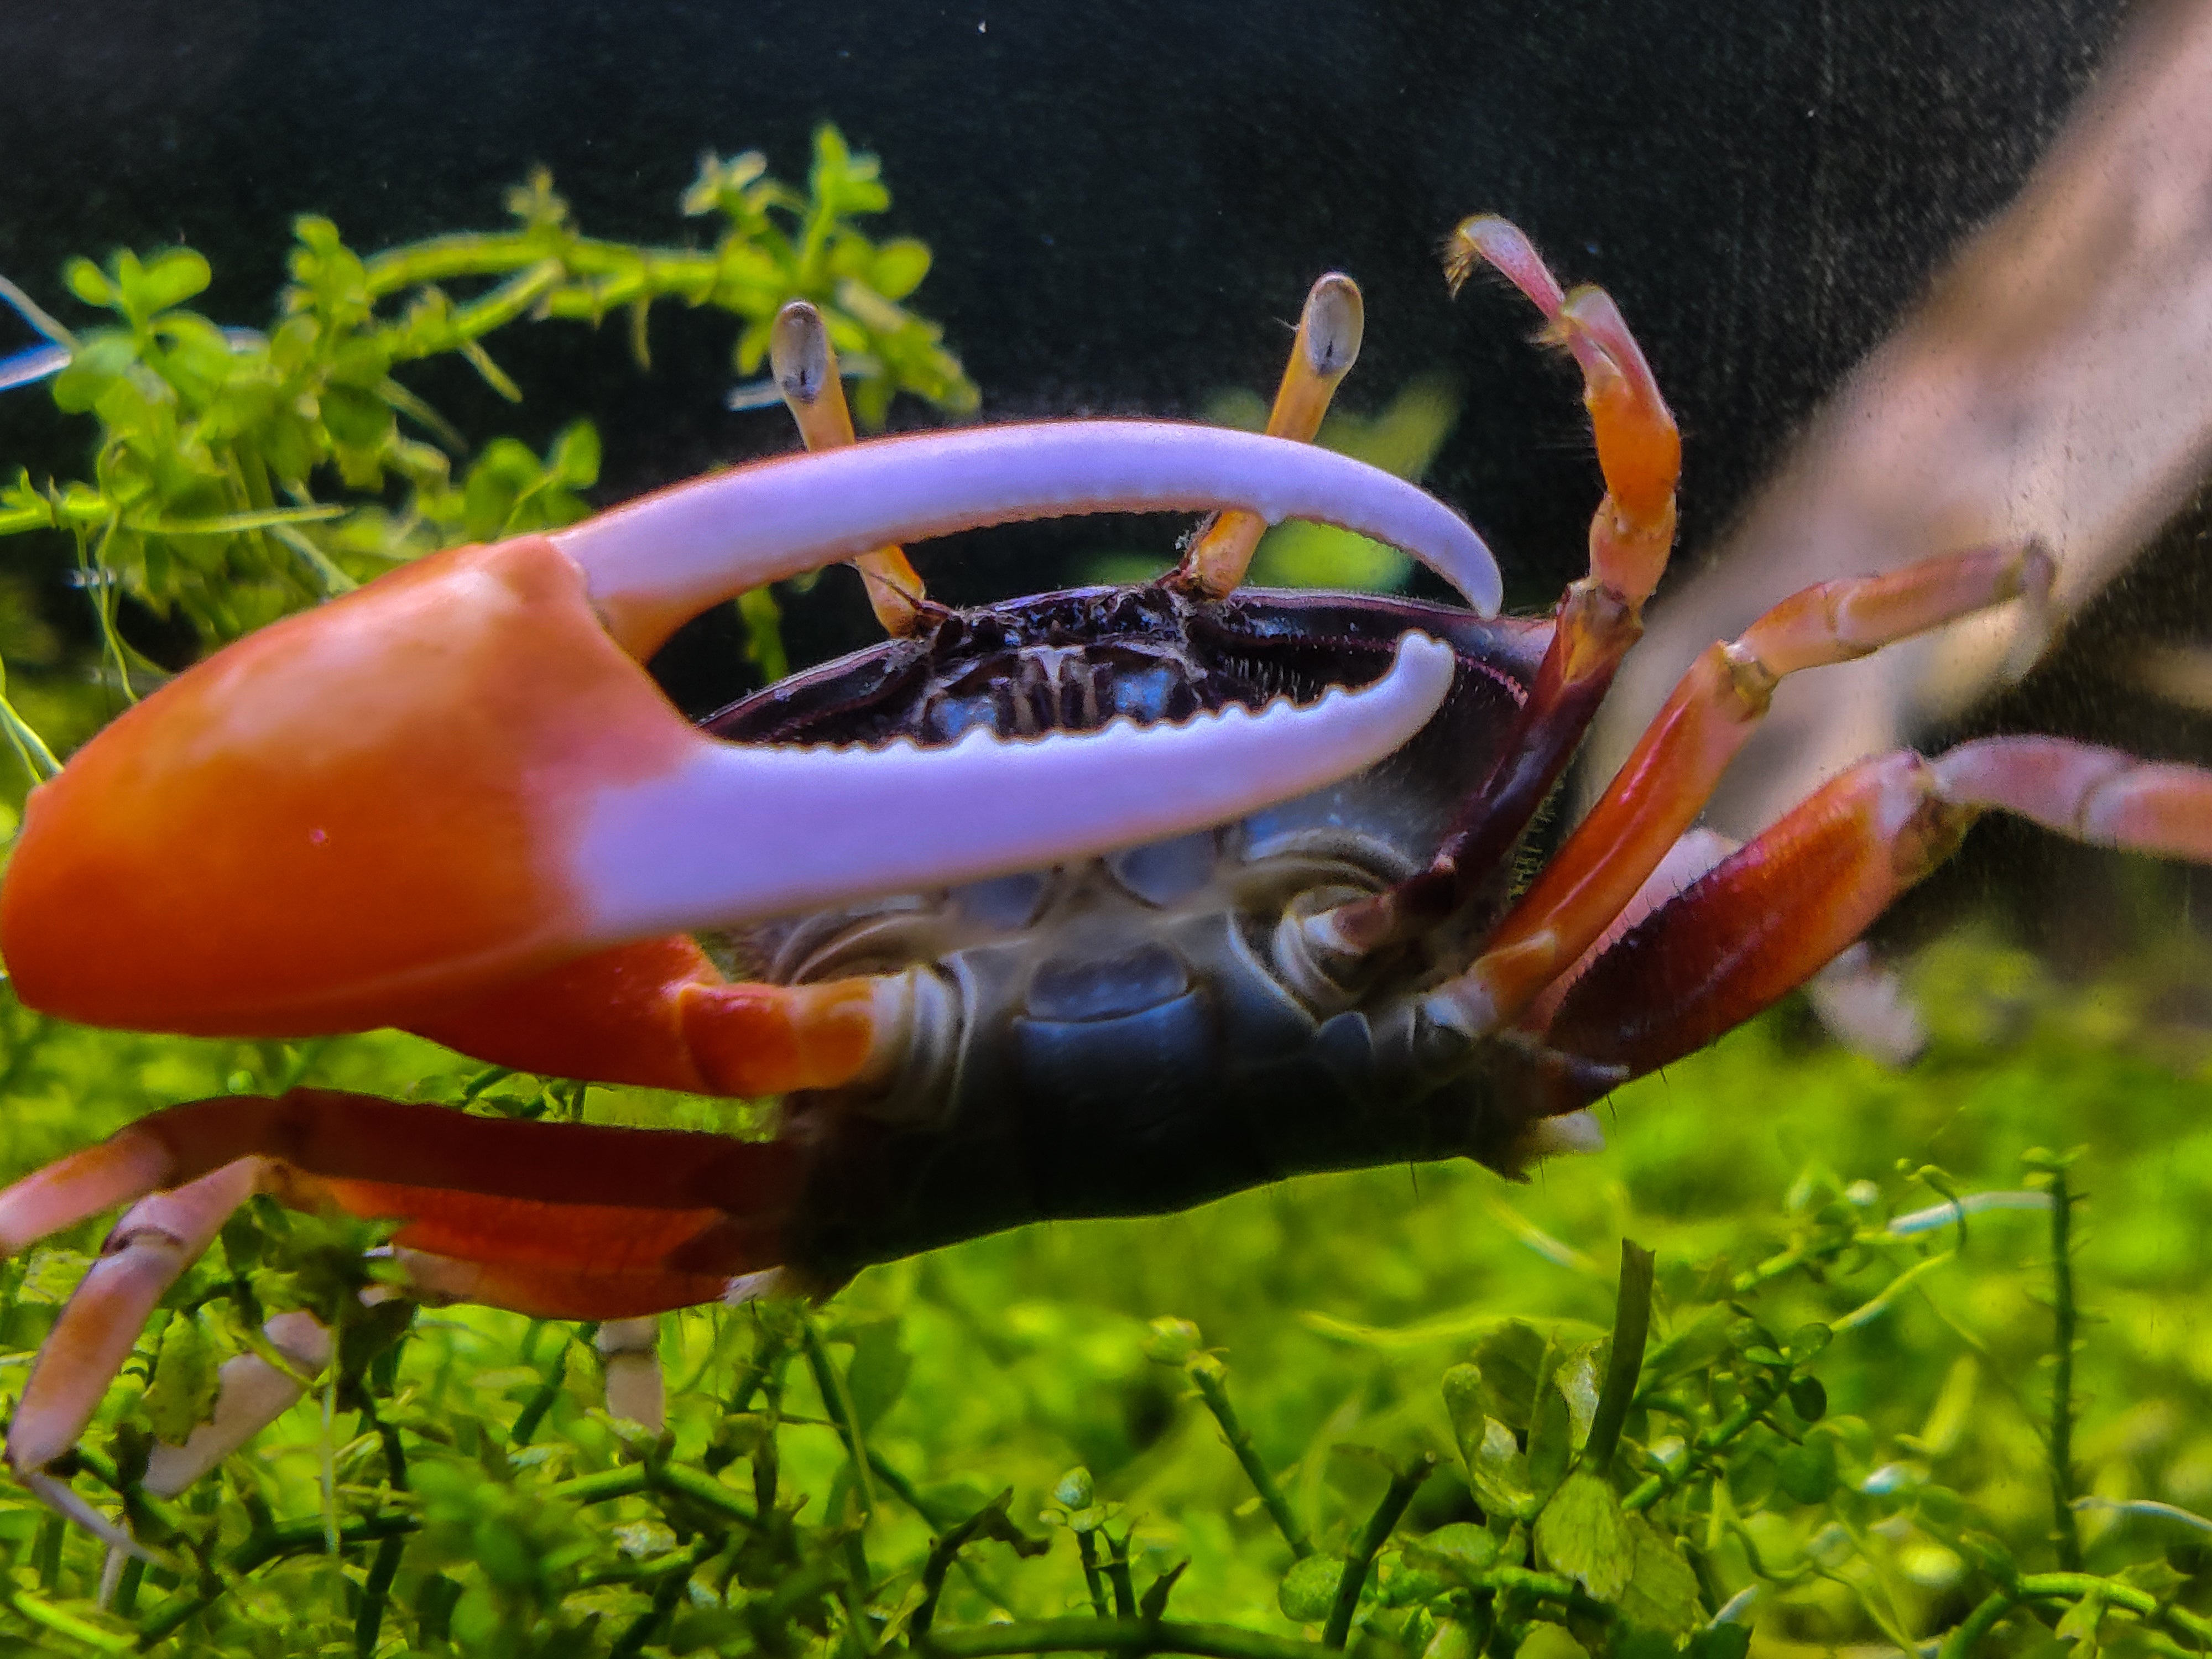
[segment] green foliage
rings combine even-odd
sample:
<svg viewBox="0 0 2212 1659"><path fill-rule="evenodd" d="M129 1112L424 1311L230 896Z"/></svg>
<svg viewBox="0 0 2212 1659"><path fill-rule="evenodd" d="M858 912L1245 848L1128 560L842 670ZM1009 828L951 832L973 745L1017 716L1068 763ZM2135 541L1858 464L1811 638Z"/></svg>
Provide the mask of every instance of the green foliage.
<svg viewBox="0 0 2212 1659"><path fill-rule="evenodd" d="M2166 1006L2175 965L2158 960L2086 988L2054 986L2014 953L1962 941L1922 964L1936 1048L1905 1077L1807 1044L1787 1018L1770 1020L1622 1094L1607 1152L1552 1166L1522 1190L1464 1166L1399 1170L1299 1181L1177 1217L1026 1230L872 1271L824 1307L692 1310L664 1322L670 1428L656 1441L605 1414L589 1333L472 1309L419 1313L203 1483L165 1505L130 1492L147 1438L198 1409L206 1376L276 1306L343 1307L361 1234L259 1207L168 1298L100 1409L72 1480L95 1504L129 1510L168 1565L127 1574L103 1611L97 1543L0 1486L0 1632L61 1652L295 1653L1023 1652L1060 1646L1305 1659L1344 1647L1437 1659L1508 1653L1742 1659L1744 1640L2024 1650L2061 1633L2128 1652L2193 1648L2204 1637L2212 1421L2205 1408L2212 1048ZM109 1130L155 1100L310 1082L417 1094L501 1113L747 1130L748 1108L459 1070L429 1044L388 1036L305 1045L193 1042L85 1032L0 1010L8 1175ZM83 1264L93 1231L7 1265L0 1282L0 1402ZM1656 1254L1648 1281L1602 1266L1627 1234ZM2070 1387L2053 1370L2060 1312L2079 1325ZM2034 1149L2071 1139L2087 1146L2071 1164ZM2057 1540L2061 1512L2079 1528L2074 1565Z"/></svg>
<svg viewBox="0 0 2212 1659"><path fill-rule="evenodd" d="M434 548L564 525L585 516L599 464L599 440L587 420L568 425L542 457L512 438L495 438L465 463L465 441L400 378L412 364L458 355L507 399L522 396L485 343L499 331L523 322L626 319L636 361L647 366L648 312L660 300L726 311L743 322L732 356L740 374L759 369L775 313L791 299L811 299L823 313L864 425L879 426L896 392L910 392L955 413L974 409L977 393L933 325L902 305L928 270L929 250L909 238L875 243L854 222L890 205L876 157L852 153L835 127L821 128L805 191L772 179L761 154L705 158L682 207L718 227L713 247L654 247L583 236L543 172L508 196L513 229L446 235L363 256L324 217L302 216L275 319L264 334L224 330L185 306L210 283L208 262L190 248L70 262L64 276L76 298L112 318L66 340L73 356L51 388L58 409L94 416L100 429L90 480L34 483L24 471L0 488L0 535L57 530L73 538L80 581L99 618L107 682L124 696L156 672L127 647L116 627L117 596L126 592L163 617L178 612L212 647ZM35 774L52 770L35 726L0 697L0 727ZM59 746L88 734L95 710L54 708Z"/></svg>

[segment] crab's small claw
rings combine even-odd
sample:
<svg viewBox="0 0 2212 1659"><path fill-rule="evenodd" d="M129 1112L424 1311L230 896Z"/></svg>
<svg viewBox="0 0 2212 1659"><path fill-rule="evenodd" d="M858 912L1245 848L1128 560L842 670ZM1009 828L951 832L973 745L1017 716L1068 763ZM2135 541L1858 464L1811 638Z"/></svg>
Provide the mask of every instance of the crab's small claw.
<svg viewBox="0 0 2212 1659"><path fill-rule="evenodd" d="M1319 517L1407 545L1494 607L1498 575L1473 531L1421 492L1344 458L1250 434L1132 422L949 433L786 459L659 494L564 532L436 554L313 612L274 624L191 669L118 720L33 795L0 900L0 950L27 1004L88 1023L213 1035L286 1036L432 1021L440 1010L596 951L670 932L730 924L848 897L975 879L1207 826L1318 787L1394 750L1433 714L1453 678L1449 649L1412 636L1382 681L1313 707L1202 716L1186 726L878 751L740 748L700 735L665 700L639 663L683 617L740 589L898 540L964 524L1059 513L1234 504L1267 515Z"/></svg>

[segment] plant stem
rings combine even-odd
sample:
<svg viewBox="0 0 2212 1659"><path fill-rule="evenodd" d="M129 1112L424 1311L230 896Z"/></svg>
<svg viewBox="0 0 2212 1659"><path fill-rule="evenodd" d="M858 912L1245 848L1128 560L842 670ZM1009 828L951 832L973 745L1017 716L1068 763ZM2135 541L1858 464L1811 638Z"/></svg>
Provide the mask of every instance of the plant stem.
<svg viewBox="0 0 2212 1659"><path fill-rule="evenodd" d="M1249 1430L1243 1425L1226 1391L1225 1370L1216 1358L1205 1354L1193 1360L1186 1369L1200 1395L1216 1419L1229 1448L1250 1480L1265 1509L1297 1559L1304 1559L1314 1553L1314 1547L1292 1512L1289 1504L1255 1449Z"/></svg>
<svg viewBox="0 0 2212 1659"><path fill-rule="evenodd" d="M2048 1450L2054 1511L2054 1541L2062 1570L2079 1572L2082 1559L2077 1518L2073 1504L2076 1492L2071 1453L2074 1361L2078 1322L2071 1258L2070 1211L2074 1201L2063 1164L2054 1161L2049 1168L2051 1236L2053 1280L2054 1375Z"/></svg>
<svg viewBox="0 0 2212 1659"><path fill-rule="evenodd" d="M1626 1239L1623 1241L1615 1322L1607 1369L1594 1412L1583 1455L1583 1466L1602 1474L1611 1466L1635 1392L1649 1333L1655 1261L1653 1254Z"/></svg>
<svg viewBox="0 0 2212 1659"><path fill-rule="evenodd" d="M1133 1620L1138 1616L1138 1605L1129 1565L1128 1550L1130 1534L1126 1532L1118 1540L1107 1533L1109 1556L1104 1572L1112 1587L1116 1613L1121 1620Z"/></svg>
<svg viewBox="0 0 2212 1659"><path fill-rule="evenodd" d="M364 1583L355 1627L355 1650L359 1659L373 1659L391 1586L396 1576L405 1546L404 1534L393 1534L382 1538Z"/></svg>
<svg viewBox="0 0 2212 1659"><path fill-rule="evenodd" d="M921 1576L921 1598L909 1622L910 1638L917 1644L927 1642L946 1574L963 1547L996 1516L1003 1525L1012 1488L933 1540Z"/></svg>
<svg viewBox="0 0 2212 1659"><path fill-rule="evenodd" d="M1707 1455L1718 1451L1751 1426L1780 1398L1786 1384L1772 1379L1747 1390L1735 1411L1698 1436L1692 1445L1695 1453ZM1649 1476L1621 1499L1623 1510L1632 1514L1649 1508L1699 1468L1699 1459L1692 1456L1672 1474L1655 1474Z"/></svg>
<svg viewBox="0 0 2212 1659"><path fill-rule="evenodd" d="M1103 1620L1109 1617L1106 1589L1097 1556L1095 1534L1090 1530L1077 1534L1078 1549L1093 1609L1097 1619Z"/></svg>
<svg viewBox="0 0 2212 1659"><path fill-rule="evenodd" d="M2118 1580L2081 1571L2027 1575L1988 1596L1943 1638L1937 1659L1964 1659L2012 1608L2029 1601L2073 1601L2094 1593L2110 1607L2130 1612L2150 1625L2168 1629L2200 1650L2212 1640L2212 1619L2162 1601L2148 1591Z"/></svg>
<svg viewBox="0 0 2212 1659"><path fill-rule="evenodd" d="M812 1316L802 1310L799 1316L805 1353L827 1412L848 1451L863 1519L873 1515L877 1504L867 1451L844 1378L833 1365Z"/></svg>
<svg viewBox="0 0 2212 1659"><path fill-rule="evenodd" d="M1395 1474L1382 1501L1368 1522L1352 1553L1348 1557L1322 1637L1323 1646L1338 1650L1344 1647L1362 1588L1376 1557L1401 1517L1417 1491L1433 1470L1437 1461L1432 1454L1423 1453Z"/></svg>

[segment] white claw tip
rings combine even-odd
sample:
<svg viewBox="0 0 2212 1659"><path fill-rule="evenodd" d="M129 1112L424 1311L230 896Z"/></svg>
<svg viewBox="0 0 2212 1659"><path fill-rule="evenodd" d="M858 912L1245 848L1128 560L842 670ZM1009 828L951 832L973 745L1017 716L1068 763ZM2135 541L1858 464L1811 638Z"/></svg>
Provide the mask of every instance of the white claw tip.
<svg viewBox="0 0 2212 1659"><path fill-rule="evenodd" d="M1534 1157L1596 1153L1604 1150L1606 1143L1602 1127L1595 1114L1586 1108L1565 1114L1540 1120L1530 1127L1526 1144L1528 1152Z"/></svg>

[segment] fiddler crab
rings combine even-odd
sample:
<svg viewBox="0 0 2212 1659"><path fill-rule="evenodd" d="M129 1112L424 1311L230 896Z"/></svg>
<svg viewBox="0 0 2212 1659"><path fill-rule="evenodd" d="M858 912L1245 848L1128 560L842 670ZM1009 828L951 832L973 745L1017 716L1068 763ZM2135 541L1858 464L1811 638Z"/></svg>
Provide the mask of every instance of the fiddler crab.
<svg viewBox="0 0 2212 1659"><path fill-rule="evenodd" d="M1519 231L1486 216L1454 233L1449 280L1487 263L1528 298L1579 369L1606 490L1589 531L1589 567L1547 617L1500 617L1498 569L1474 531L1417 487L1306 443L1358 346L1361 300L1342 276L1315 284L1266 434L1120 419L1007 425L854 443L821 319L802 304L779 320L774 368L811 452L716 472L562 530L436 554L221 650L114 721L32 795L0 897L0 950L27 1006L102 1026L273 1040L398 1025L498 1065L619 1084L784 1100L775 1139L508 1120L315 1089L174 1104L0 1191L0 1250L128 1206L37 1357L6 1441L17 1478L125 1549L138 1547L49 1468L76 1441L163 1293L252 1194L386 1222L408 1296L596 1322L623 1415L659 1418L651 1316L771 1292L823 1295L866 1266L1036 1219L1161 1212L1302 1172L1465 1155L1505 1171L1595 1137L1588 1108L1614 1086L1703 1046L1806 981L1995 808L2085 841L2212 863L2212 773L2039 736L1862 760L1743 846L1692 827L1779 680L2049 586L2049 562L2034 548L1979 549L1799 592L1698 659L1599 801L1523 890L1515 856L1632 645L1674 540L1680 438L1640 348L1601 289L1564 291ZM686 618L744 590L846 559L859 563L888 641L775 684L694 727L642 666ZM1109 510L1212 513L1165 578L952 610L930 601L897 544L970 526ZM1374 595L1239 590L1263 526L1294 516L1344 526L1410 552L1457 588L1465 607ZM251 1353L229 1361L212 1420L154 1456L148 1486L176 1492L300 1397L298 1375ZM304 1374L329 1362L329 1332L296 1311L270 1322L268 1341Z"/></svg>

